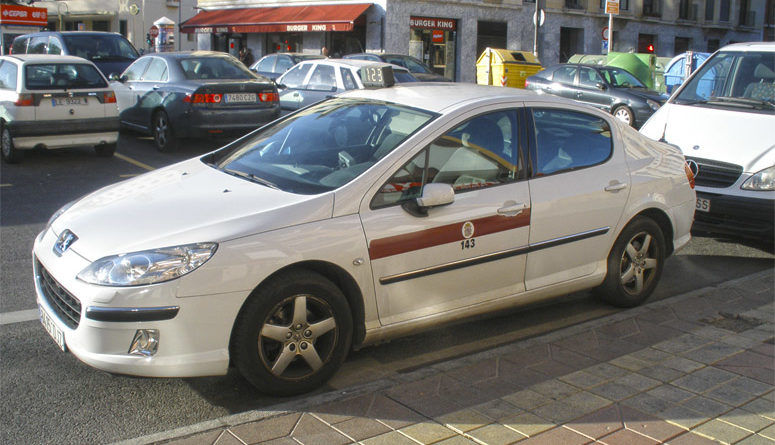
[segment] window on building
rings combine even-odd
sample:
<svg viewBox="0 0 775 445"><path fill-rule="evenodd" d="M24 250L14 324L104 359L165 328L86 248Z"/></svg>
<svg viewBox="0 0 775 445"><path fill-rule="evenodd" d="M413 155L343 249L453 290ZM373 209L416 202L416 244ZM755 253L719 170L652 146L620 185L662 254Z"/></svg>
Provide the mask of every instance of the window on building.
<svg viewBox="0 0 775 445"><path fill-rule="evenodd" d="M101 20L97 20L92 22L92 30L94 31L98 31L109 32L110 30L110 22L108 21Z"/></svg>
<svg viewBox="0 0 775 445"><path fill-rule="evenodd" d="M730 0L720 0L719 21L722 22L730 22Z"/></svg>
<svg viewBox="0 0 775 445"><path fill-rule="evenodd" d="M119 23L119 32L122 36L127 37L128 29L127 21L125 20L120 20Z"/></svg>
<svg viewBox="0 0 775 445"><path fill-rule="evenodd" d="M643 0L643 15L649 17L661 17L661 0Z"/></svg>
<svg viewBox="0 0 775 445"><path fill-rule="evenodd" d="M674 43L674 54L679 54L683 53L687 51L691 48L691 38L685 37L676 37Z"/></svg>
<svg viewBox="0 0 775 445"><path fill-rule="evenodd" d="M710 22L714 21L715 5L715 1L713 0L706 0L705 5L705 21Z"/></svg>

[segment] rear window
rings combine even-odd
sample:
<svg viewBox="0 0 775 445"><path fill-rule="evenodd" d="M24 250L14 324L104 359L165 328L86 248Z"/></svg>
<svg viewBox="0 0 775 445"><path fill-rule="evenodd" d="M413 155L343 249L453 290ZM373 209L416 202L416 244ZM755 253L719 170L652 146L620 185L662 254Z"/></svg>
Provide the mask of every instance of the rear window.
<svg viewBox="0 0 775 445"><path fill-rule="evenodd" d="M92 65L73 63L64 63L60 64L37 64L25 66L24 75L26 88L30 90L79 89L108 88L107 83L98 70Z"/></svg>
<svg viewBox="0 0 775 445"><path fill-rule="evenodd" d="M178 60L186 78L190 80L205 79L254 79L257 77L246 67L236 59L225 57L195 57Z"/></svg>
<svg viewBox="0 0 775 445"><path fill-rule="evenodd" d="M63 35L64 42L68 49L69 54L88 59L92 61L125 60L133 60L138 57L138 53L134 48L126 39L119 35L105 34L93 34L67 35Z"/></svg>

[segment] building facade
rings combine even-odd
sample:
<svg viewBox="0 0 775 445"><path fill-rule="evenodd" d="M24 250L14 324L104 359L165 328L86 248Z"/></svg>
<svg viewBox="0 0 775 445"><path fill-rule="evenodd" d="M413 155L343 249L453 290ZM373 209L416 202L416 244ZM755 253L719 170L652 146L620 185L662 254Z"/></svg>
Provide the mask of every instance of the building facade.
<svg viewBox="0 0 775 445"><path fill-rule="evenodd" d="M360 0L198 0L199 14L182 23L182 33L196 36L197 48L229 51L236 54L243 45L250 48L255 58L271 52L284 51L320 53L325 46L332 56L364 51L409 54L421 59L439 73L457 81L474 82L476 58L486 46L531 51L535 48L543 65L566 61L572 54L600 54L607 51L608 16L605 12L605 0L375 0L371 2ZM688 50L712 51L728 43L763 40L771 28L772 0L620 0L620 11L613 21L613 51L647 52L651 47L658 56L671 56ZM533 19L538 9L542 24L536 33Z"/></svg>
<svg viewBox="0 0 775 445"><path fill-rule="evenodd" d="M177 24L192 17L198 12L196 0L34 0L33 6L46 9L48 13L48 30L78 31L79 30L116 32L122 34L139 50L149 51L151 47L146 43L146 38L154 22L165 16ZM174 49L191 50L196 48L196 40L191 36L186 35L180 36L175 35Z"/></svg>

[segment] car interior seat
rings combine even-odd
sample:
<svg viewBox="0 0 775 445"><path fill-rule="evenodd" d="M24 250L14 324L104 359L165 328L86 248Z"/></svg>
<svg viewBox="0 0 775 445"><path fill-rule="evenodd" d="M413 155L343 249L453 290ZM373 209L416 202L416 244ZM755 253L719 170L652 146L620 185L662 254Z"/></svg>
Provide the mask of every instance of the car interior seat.
<svg viewBox="0 0 775 445"><path fill-rule="evenodd" d="M764 100L775 101L775 72L760 62L754 70L754 78L759 80L752 82L747 85L743 95L743 97Z"/></svg>

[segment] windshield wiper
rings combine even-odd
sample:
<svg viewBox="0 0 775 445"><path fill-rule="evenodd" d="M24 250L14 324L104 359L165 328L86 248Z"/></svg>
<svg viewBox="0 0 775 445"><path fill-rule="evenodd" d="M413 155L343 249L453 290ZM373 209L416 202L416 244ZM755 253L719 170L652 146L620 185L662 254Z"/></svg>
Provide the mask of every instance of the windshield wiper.
<svg viewBox="0 0 775 445"><path fill-rule="evenodd" d="M745 106L757 109L775 109L775 103L761 99L737 97L725 96L719 97L711 97L705 102L713 104L716 103L727 104L735 106Z"/></svg>
<svg viewBox="0 0 775 445"><path fill-rule="evenodd" d="M280 190L280 188L275 184L269 181L259 177L251 173L244 172L226 168L220 169L227 173L250 181L256 183L263 185L276 190Z"/></svg>

